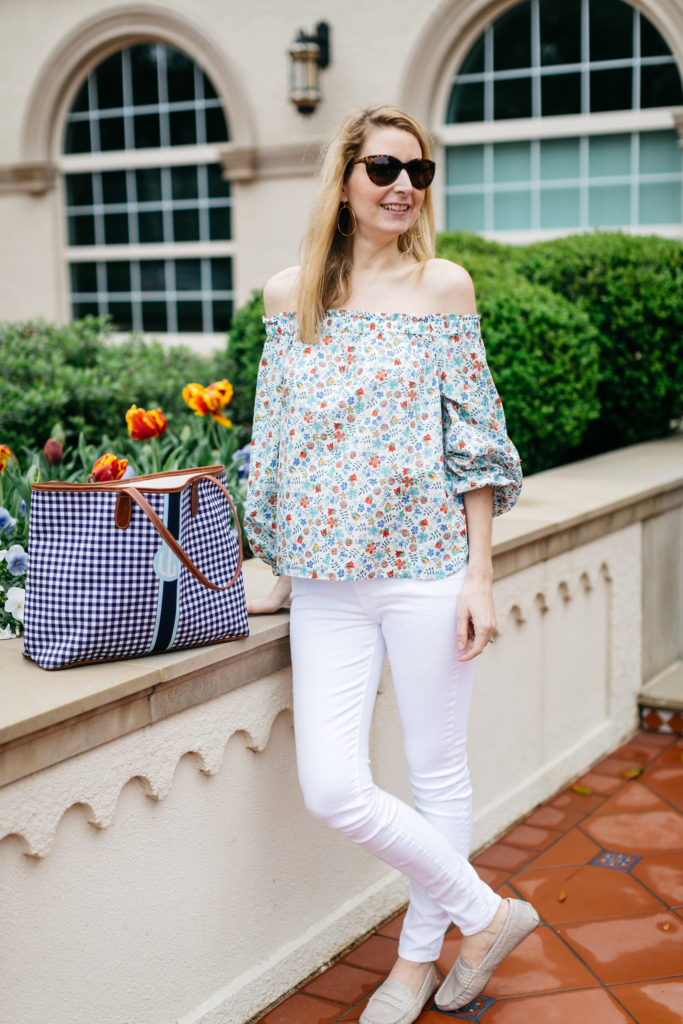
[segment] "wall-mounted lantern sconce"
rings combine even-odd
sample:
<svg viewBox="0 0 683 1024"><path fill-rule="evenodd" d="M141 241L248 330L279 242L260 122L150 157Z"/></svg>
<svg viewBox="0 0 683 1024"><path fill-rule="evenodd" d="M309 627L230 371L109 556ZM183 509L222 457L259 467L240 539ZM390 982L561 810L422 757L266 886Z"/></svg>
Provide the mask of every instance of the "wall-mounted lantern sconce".
<svg viewBox="0 0 683 1024"><path fill-rule="evenodd" d="M329 41L330 29L328 23L322 22L316 26L315 34L306 34L301 30L289 50L290 62L290 92L289 97L301 114L310 115L316 108L322 97L319 78L319 70L327 67L330 62Z"/></svg>

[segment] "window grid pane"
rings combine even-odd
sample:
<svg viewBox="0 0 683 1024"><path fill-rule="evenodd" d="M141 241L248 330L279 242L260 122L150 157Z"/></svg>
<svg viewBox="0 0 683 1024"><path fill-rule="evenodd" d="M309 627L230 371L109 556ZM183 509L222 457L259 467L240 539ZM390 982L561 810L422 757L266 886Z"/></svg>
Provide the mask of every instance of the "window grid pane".
<svg viewBox="0 0 683 1024"><path fill-rule="evenodd" d="M189 241L198 242L230 240L230 183L220 178L220 169L207 165L194 165L189 167L155 168L139 171L108 171L83 174L66 175L67 215L69 245L126 244Z"/></svg>
<svg viewBox="0 0 683 1024"><path fill-rule="evenodd" d="M230 259L225 257L202 257L172 260L118 260L76 263L70 265L73 316L85 315L83 309L111 315L117 329L171 333L187 331L223 332L228 329L234 297L232 286Z"/></svg>
<svg viewBox="0 0 683 1024"><path fill-rule="evenodd" d="M452 230L489 231L607 227L680 223L681 215L681 180L683 155L679 149L676 130L606 136L596 136L511 143L491 143L447 148L447 227Z"/></svg>
<svg viewBox="0 0 683 1024"><path fill-rule="evenodd" d="M231 193L218 164L167 166L160 151L158 167L104 171L96 170L65 175L67 235L71 247L81 248L80 258L69 263L72 315L109 314L118 329L159 333L192 331L221 332L228 330L233 308L232 264L229 256L206 254L177 258L141 258L139 247L148 244L200 243L205 248L231 238ZM83 83L67 120L64 152L94 153L222 142L229 138L221 101L205 73L185 54L160 44L146 42L115 53L98 66ZM118 246L113 256L104 260L99 253L89 258L88 247ZM134 246L139 250L126 257L126 246Z"/></svg>
<svg viewBox="0 0 683 1024"><path fill-rule="evenodd" d="M228 141L228 131L220 100L211 86L205 90L206 76L185 54L164 45L144 43L136 45L111 56L92 72L79 92L67 119L64 152L96 152Z"/></svg>

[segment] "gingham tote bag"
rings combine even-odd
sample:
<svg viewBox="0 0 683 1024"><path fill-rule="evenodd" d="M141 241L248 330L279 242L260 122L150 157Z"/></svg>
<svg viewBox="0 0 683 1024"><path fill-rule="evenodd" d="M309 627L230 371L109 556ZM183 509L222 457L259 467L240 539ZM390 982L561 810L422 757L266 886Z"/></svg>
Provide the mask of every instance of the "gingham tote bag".
<svg viewBox="0 0 683 1024"><path fill-rule="evenodd" d="M29 528L29 544L24 623L25 655L47 670L235 640L249 635L242 572L241 532L231 533L231 513L237 526L237 516L225 482L224 466L213 466L100 483L41 483L33 486Z"/></svg>

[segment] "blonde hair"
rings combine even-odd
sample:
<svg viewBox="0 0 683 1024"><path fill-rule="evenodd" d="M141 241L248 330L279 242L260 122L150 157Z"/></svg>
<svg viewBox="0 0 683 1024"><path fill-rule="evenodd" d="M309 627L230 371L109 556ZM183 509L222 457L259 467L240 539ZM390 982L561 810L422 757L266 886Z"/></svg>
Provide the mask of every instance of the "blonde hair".
<svg viewBox="0 0 683 1024"><path fill-rule="evenodd" d="M420 144L422 157L430 158L429 139L419 123L407 112L392 106L378 106L359 111L344 120L326 149L321 168L320 187L302 249L302 266L298 281L296 306L300 337L308 342L317 339L324 314L328 309L340 307L347 300L352 261L352 238L342 235L338 227L339 214L342 207L341 192L350 172L351 163L359 154L367 131L374 127L394 127L412 134ZM398 237L398 249L422 263L434 256L435 241L433 207L428 187L418 217L412 228Z"/></svg>

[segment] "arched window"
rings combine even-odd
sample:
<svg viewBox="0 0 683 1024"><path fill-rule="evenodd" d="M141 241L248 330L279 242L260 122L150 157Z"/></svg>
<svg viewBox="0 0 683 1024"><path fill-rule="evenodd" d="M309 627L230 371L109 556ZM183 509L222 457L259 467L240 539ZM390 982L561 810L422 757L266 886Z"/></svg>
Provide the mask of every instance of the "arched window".
<svg viewBox="0 0 683 1024"><path fill-rule="evenodd" d="M622 0L526 0L503 13L475 42L459 69L450 92L442 135L447 145L447 227L520 239L589 228L620 228L680 233L683 166L671 108L683 103L682 81L674 58L660 33L641 13Z"/></svg>
<svg viewBox="0 0 683 1024"><path fill-rule="evenodd" d="M225 332L231 319L233 295L232 282L231 200L229 183L223 179L216 146L228 141L228 129L221 103L207 75L185 54L161 43L140 43L112 54L87 76L76 96L67 119L61 165L65 173L67 247L72 315L110 314L117 329L169 334Z"/></svg>

